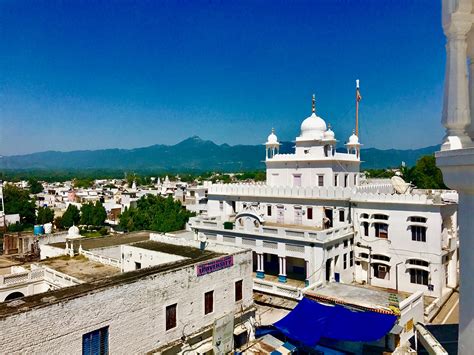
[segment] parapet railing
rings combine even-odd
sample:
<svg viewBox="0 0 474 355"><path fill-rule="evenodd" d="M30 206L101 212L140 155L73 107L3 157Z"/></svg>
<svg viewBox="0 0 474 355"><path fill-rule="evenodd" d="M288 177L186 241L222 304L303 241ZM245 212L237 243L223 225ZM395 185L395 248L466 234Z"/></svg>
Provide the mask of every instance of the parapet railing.
<svg viewBox="0 0 474 355"><path fill-rule="evenodd" d="M26 283L32 281L37 281L43 279L44 275L44 270L36 269L36 270L21 272L5 275L0 275L0 287L5 286L9 286L15 284L22 283Z"/></svg>
<svg viewBox="0 0 474 355"><path fill-rule="evenodd" d="M302 293L301 289L297 287L284 284L279 284L254 278L253 283L253 289L256 291L273 294L292 299L299 300L302 298Z"/></svg>
<svg viewBox="0 0 474 355"><path fill-rule="evenodd" d="M247 229L244 227L234 226L230 229L224 227L224 222L212 220L203 220L198 218L194 218L189 221L191 228L219 230L219 234L225 235L226 231L233 232L259 234L275 237L284 238L293 237L316 240L322 242L328 241L328 240L352 233L352 229L349 225L322 230L306 230L281 226L266 226L264 225L257 228Z"/></svg>
<svg viewBox="0 0 474 355"><path fill-rule="evenodd" d="M117 268L121 268L121 261L118 259L113 258L90 252L82 249L80 252L81 255L83 255L92 261L98 262L105 265L112 266Z"/></svg>

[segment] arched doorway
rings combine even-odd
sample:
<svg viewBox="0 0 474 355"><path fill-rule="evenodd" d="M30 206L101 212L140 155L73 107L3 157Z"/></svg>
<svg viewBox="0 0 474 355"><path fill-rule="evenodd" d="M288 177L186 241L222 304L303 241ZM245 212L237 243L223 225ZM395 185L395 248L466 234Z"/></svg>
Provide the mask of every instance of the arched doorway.
<svg viewBox="0 0 474 355"><path fill-rule="evenodd" d="M5 301L13 300L19 298L24 297L24 294L20 292L14 292L10 294L5 298Z"/></svg>

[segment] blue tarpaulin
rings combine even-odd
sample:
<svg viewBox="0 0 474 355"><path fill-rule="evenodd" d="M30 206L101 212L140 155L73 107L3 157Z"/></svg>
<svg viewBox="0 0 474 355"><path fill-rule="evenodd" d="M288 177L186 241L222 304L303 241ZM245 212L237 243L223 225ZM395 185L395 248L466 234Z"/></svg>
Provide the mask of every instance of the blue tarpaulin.
<svg viewBox="0 0 474 355"><path fill-rule="evenodd" d="M340 305L331 306L327 306L304 297L295 308L285 317L273 325L289 338L300 342L307 346L314 347L321 337L338 340L353 341L374 341L379 339L386 335L393 327L397 318L393 315L373 312L369 311L353 311Z"/></svg>

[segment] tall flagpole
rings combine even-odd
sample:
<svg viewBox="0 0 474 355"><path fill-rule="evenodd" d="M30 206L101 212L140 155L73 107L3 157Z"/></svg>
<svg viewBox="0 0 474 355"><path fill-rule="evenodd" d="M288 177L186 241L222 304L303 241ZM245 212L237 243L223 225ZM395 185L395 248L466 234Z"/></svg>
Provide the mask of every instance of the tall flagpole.
<svg viewBox="0 0 474 355"><path fill-rule="evenodd" d="M356 83L356 114L355 131L355 135L359 137L359 119L358 115L359 107L359 101L361 100L361 96L359 90L359 81L357 78Z"/></svg>

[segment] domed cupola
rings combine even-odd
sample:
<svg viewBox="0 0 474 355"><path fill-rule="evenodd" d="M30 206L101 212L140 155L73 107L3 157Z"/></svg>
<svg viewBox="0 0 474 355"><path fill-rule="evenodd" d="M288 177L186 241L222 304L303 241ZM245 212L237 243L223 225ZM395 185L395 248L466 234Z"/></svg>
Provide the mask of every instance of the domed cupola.
<svg viewBox="0 0 474 355"><path fill-rule="evenodd" d="M324 134L324 139L327 140L335 140L335 135L334 131L331 130L331 126L329 123L327 131Z"/></svg>
<svg viewBox="0 0 474 355"><path fill-rule="evenodd" d="M348 143L345 144L347 148L347 152L350 154L355 154L358 159L360 155L360 150L361 144L360 144L358 135L355 134L355 131L353 131L353 133L349 138Z"/></svg>
<svg viewBox="0 0 474 355"><path fill-rule="evenodd" d="M274 157L275 155L279 153L279 148L280 144L273 128L272 129L271 134L268 136L267 141L265 144L266 150L266 159L270 159Z"/></svg>
<svg viewBox="0 0 474 355"><path fill-rule="evenodd" d="M301 125L301 132L300 137L305 139L309 139L320 140L324 138L324 133L326 132L327 128L325 121L320 117L316 115L315 102L315 95L313 95L312 102L312 114L303 121Z"/></svg>

